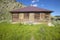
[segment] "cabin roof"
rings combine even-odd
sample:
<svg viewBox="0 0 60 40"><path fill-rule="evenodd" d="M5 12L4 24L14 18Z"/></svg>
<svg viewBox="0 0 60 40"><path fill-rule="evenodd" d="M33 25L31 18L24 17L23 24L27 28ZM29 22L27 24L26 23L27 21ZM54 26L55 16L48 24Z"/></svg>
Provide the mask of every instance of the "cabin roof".
<svg viewBox="0 0 60 40"><path fill-rule="evenodd" d="M22 8L11 10L13 11L10 11L11 13L20 12L18 13L23 12L53 12L50 10L46 10L48 9L41 8L30 6Z"/></svg>

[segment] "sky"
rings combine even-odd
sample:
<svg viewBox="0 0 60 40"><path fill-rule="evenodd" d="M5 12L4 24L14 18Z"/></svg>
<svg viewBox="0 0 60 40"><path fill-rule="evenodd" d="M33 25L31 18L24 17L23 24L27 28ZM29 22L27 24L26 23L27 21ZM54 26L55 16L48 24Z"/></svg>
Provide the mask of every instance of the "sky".
<svg viewBox="0 0 60 40"><path fill-rule="evenodd" d="M46 9L54 11L50 14L53 16L59 15L58 16L60 15L60 0L15 0L18 2L22 3L23 5L30 6L36 6L37 7Z"/></svg>

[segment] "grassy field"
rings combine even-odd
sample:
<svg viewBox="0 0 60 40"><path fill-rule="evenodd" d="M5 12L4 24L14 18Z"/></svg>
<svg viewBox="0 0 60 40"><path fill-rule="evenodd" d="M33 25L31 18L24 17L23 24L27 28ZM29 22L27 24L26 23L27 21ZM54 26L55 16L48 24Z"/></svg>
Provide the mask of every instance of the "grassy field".
<svg viewBox="0 0 60 40"><path fill-rule="evenodd" d="M27 25L19 24L12 24L4 22L2 23L0 23L0 40L60 40L60 25L55 25L53 28L52 26L50 27L44 24L36 25L31 25L25 24Z"/></svg>

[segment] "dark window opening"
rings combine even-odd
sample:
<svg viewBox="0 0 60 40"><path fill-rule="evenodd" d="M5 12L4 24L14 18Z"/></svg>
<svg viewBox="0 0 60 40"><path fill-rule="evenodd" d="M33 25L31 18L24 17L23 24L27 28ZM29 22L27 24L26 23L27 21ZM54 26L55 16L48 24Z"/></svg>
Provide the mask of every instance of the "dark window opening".
<svg viewBox="0 0 60 40"><path fill-rule="evenodd" d="M19 14L12 14L12 20L15 22L19 20Z"/></svg>
<svg viewBox="0 0 60 40"><path fill-rule="evenodd" d="M24 13L24 19L29 19L29 13Z"/></svg>
<svg viewBox="0 0 60 40"><path fill-rule="evenodd" d="M49 16L45 16L45 19L48 20L49 20Z"/></svg>
<svg viewBox="0 0 60 40"><path fill-rule="evenodd" d="M40 13L35 13L34 16L35 19L40 19Z"/></svg>
<svg viewBox="0 0 60 40"><path fill-rule="evenodd" d="M39 22L40 20L40 13L35 13L34 16L35 22Z"/></svg>

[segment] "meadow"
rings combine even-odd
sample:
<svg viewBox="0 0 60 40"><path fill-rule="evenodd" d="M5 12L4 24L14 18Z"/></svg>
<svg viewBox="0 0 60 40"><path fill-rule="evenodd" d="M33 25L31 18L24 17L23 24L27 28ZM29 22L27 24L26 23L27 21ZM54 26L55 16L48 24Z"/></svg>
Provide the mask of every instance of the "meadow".
<svg viewBox="0 0 60 40"><path fill-rule="evenodd" d="M40 24L36 25L38 24L35 25L31 24L33 25L25 24L27 25L22 24L18 23L20 24L14 24L3 22L1 23L0 24L0 40L60 40L60 25L59 24L54 26L49 26L45 24Z"/></svg>

